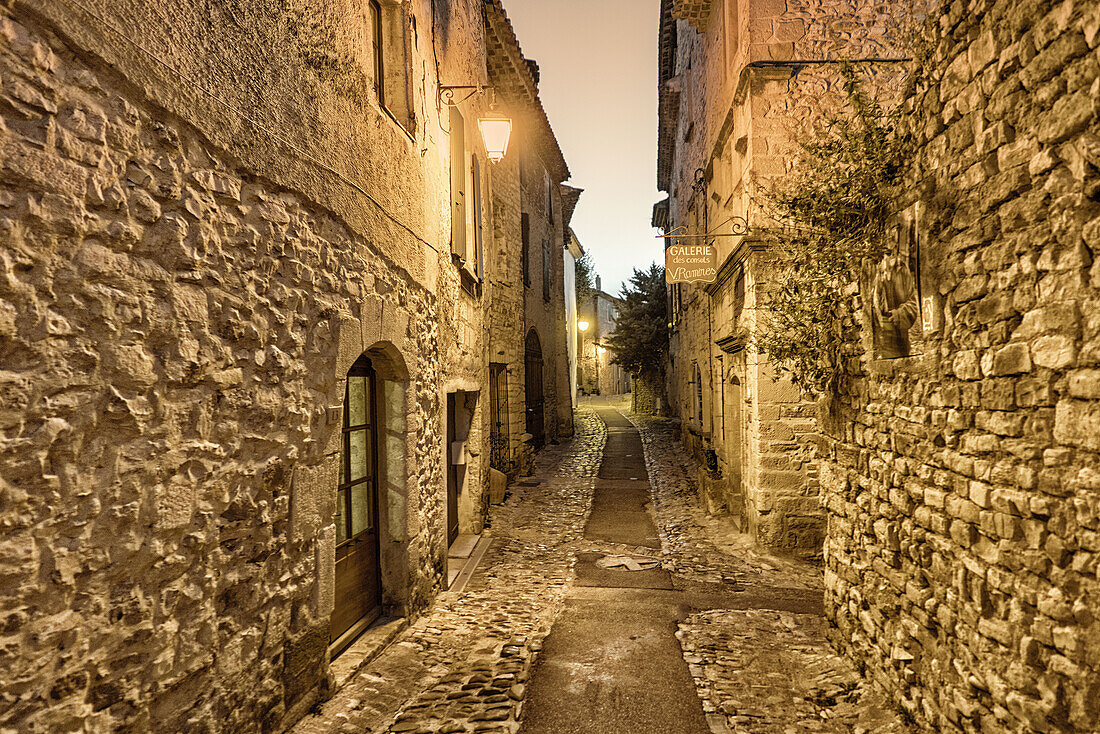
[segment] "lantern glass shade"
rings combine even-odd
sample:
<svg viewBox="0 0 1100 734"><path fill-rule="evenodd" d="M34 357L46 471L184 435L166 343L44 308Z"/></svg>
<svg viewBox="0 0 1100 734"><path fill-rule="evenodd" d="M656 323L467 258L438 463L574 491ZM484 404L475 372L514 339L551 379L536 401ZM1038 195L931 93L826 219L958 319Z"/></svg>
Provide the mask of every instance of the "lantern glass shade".
<svg viewBox="0 0 1100 734"><path fill-rule="evenodd" d="M510 118L483 118L479 120L479 124L489 160L494 163L500 162L506 155L512 130L512 122Z"/></svg>
<svg viewBox="0 0 1100 734"><path fill-rule="evenodd" d="M589 322L581 320L577 324L577 328L582 332L586 332L589 327Z"/></svg>

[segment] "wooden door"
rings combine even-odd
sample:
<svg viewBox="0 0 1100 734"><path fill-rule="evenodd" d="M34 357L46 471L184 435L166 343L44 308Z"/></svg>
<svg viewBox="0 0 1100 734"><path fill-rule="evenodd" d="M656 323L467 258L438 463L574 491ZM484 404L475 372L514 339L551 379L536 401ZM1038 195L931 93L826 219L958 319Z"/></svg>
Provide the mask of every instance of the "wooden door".
<svg viewBox="0 0 1100 734"><path fill-rule="evenodd" d="M344 401L344 414L336 519L337 537L335 591L335 605L331 626L331 640L335 641L344 636L352 638L381 614L381 581L378 521L377 392L375 374L368 359L360 358L349 372Z"/></svg>
<svg viewBox="0 0 1100 734"><path fill-rule="evenodd" d="M453 544L459 533L458 506L458 493L461 467L455 464L452 449L457 435L455 422L456 416L456 393L449 393L447 397L447 443L446 447L448 468L447 477L447 515L448 545Z"/></svg>
<svg viewBox="0 0 1100 734"><path fill-rule="evenodd" d="M535 448L541 447L545 440L543 377L543 360L540 339L533 328L527 335L525 346L526 431L533 436L532 442Z"/></svg>

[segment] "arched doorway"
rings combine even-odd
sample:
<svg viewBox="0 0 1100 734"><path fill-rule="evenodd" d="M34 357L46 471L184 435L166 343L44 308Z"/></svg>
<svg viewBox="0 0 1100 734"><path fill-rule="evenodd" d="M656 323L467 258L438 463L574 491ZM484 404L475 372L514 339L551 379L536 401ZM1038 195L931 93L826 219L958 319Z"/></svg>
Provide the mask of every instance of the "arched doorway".
<svg viewBox="0 0 1100 734"><path fill-rule="evenodd" d="M348 371L343 406L343 421L336 509L336 535L335 601L330 630L330 641L349 640L381 614L382 594L378 510L379 465L378 460L378 381L371 360L362 355Z"/></svg>
<svg viewBox="0 0 1100 734"><path fill-rule="evenodd" d="M526 406L526 432L532 435L532 443L535 448L540 448L545 442L544 400L543 381L543 358L540 340L536 331L532 328L528 333L525 342L525 384Z"/></svg>

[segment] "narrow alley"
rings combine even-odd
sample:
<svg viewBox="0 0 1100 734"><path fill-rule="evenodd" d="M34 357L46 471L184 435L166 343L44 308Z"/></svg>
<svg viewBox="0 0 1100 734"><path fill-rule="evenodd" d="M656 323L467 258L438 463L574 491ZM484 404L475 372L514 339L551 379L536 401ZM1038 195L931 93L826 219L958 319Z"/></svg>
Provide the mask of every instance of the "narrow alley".
<svg viewBox="0 0 1100 734"><path fill-rule="evenodd" d="M820 567L758 553L720 518L707 517L698 506L688 476L690 460L673 439L670 421L632 415L623 399L594 398L581 404L575 437L538 455L532 477L514 486L505 503L492 512L489 549L464 589L444 592L432 608L383 649L371 636L394 633L384 623L340 659L359 667L331 698L291 730L295 734L391 732L395 734L515 733L538 734L646 732L653 734L696 734L734 732L908 732L850 665L833 653L825 637Z"/></svg>
<svg viewBox="0 0 1100 734"><path fill-rule="evenodd" d="M0 0L0 734L1097 734L1100 730L1100 0Z"/></svg>

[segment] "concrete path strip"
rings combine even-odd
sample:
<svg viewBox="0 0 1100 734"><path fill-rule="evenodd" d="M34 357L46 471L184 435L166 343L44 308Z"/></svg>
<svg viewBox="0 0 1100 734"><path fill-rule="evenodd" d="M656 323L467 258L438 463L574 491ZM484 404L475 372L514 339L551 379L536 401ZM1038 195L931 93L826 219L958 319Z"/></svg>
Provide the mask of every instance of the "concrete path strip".
<svg viewBox="0 0 1100 734"><path fill-rule="evenodd" d="M578 553L575 587L546 640L532 677L521 734L710 734L692 678L675 635L678 623L691 612L680 594L674 592L671 576L664 569L628 570L630 564L605 569L596 565L602 553ZM640 436L631 423L614 409L597 410L609 428L585 539L660 549L658 533L650 511L651 495Z"/></svg>
<svg viewBox="0 0 1100 734"><path fill-rule="evenodd" d="M521 734L710 734L696 690L675 635L677 621L687 616L688 610L675 596L667 595L660 599L638 600L634 594L622 598L618 589L589 589L585 599L569 599L545 643L530 686Z"/></svg>

